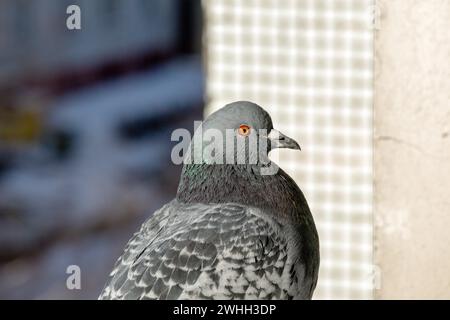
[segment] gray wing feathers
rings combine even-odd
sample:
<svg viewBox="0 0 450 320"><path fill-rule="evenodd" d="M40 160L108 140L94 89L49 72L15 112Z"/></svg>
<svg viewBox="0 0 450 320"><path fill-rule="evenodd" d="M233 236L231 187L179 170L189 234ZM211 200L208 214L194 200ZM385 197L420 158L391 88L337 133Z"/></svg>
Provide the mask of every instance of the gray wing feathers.
<svg viewBox="0 0 450 320"><path fill-rule="evenodd" d="M288 256L288 246L276 227L261 217L252 213L250 209L237 204L205 205L201 204L191 205L183 205L173 202L164 207L145 223L129 242L122 257L117 261L109 282L99 299L175 299L288 298L295 296L295 271Z"/></svg>
<svg viewBox="0 0 450 320"><path fill-rule="evenodd" d="M139 231L134 234L125 247L124 252L115 264L112 271L109 276L109 279L99 298L100 299L109 299L114 298L114 284L117 288L118 283L125 282L128 269L133 264L137 257L142 254L145 249L162 230L166 224L170 214L170 202L154 213L152 217L147 220L141 227Z"/></svg>

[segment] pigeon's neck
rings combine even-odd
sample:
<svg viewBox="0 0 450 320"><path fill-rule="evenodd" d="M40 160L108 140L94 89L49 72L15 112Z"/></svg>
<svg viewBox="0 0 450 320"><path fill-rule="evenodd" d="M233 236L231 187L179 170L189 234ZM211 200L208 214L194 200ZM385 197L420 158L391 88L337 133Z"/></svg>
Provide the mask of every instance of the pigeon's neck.
<svg viewBox="0 0 450 320"><path fill-rule="evenodd" d="M184 165L177 194L177 200L184 203L208 203L212 204L227 203L231 202L261 208L265 210L270 210L279 215L293 215L310 214L308 206L302 193L293 180L283 171L280 168L277 173L273 175L261 175L257 165L236 165L226 164L218 165L196 164Z"/></svg>

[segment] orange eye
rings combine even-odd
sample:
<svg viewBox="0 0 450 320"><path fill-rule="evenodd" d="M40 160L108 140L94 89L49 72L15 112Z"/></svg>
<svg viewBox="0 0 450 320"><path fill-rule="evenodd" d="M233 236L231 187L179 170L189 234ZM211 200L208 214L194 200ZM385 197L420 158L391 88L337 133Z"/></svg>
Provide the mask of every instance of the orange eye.
<svg viewBox="0 0 450 320"><path fill-rule="evenodd" d="M243 124L238 128L238 133L243 136L248 136L250 133L250 126Z"/></svg>

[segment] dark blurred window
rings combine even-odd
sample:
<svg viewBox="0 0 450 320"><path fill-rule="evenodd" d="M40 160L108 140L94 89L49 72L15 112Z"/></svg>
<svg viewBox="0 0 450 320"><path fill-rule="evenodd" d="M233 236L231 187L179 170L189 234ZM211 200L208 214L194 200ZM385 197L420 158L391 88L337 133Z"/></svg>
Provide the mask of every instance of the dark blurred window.
<svg viewBox="0 0 450 320"><path fill-rule="evenodd" d="M67 130L61 129L56 129L45 134L44 139L44 144L47 148L50 153L58 160L64 160L72 156L75 150L76 134Z"/></svg>
<svg viewBox="0 0 450 320"><path fill-rule="evenodd" d="M161 132L166 128L169 128L174 125L174 122L179 115L172 113L166 113L168 114L158 115L152 114L141 116L137 118L126 121L120 124L118 128L120 138L129 141L142 139L147 138L151 136Z"/></svg>
<svg viewBox="0 0 450 320"><path fill-rule="evenodd" d="M141 139L146 138L156 133L161 130L164 126L164 124L160 117L155 117L153 114L148 116L144 116L137 119L133 119L125 122L119 125L119 135L121 139L130 141L131 140L137 140Z"/></svg>
<svg viewBox="0 0 450 320"><path fill-rule="evenodd" d="M13 163L13 161L11 155L7 153L0 153L0 179L2 176L2 174L12 167Z"/></svg>

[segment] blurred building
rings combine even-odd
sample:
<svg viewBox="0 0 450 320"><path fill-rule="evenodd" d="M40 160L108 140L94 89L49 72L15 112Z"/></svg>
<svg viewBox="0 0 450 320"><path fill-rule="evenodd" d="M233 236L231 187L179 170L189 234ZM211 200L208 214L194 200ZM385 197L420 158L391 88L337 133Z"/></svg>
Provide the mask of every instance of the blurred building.
<svg viewBox="0 0 450 320"><path fill-rule="evenodd" d="M173 129L181 127L191 129L193 121L202 118L204 77L200 54L202 20L200 1L150 0L43 0L27 1L6 0L0 2L0 298L95 298L127 240L140 223L175 194L180 168L170 163L170 135ZM68 290L66 286L66 270L69 265L78 265L82 272L82 290ZM81 8L81 30L67 30L67 7L74 4Z"/></svg>
<svg viewBox="0 0 450 320"><path fill-rule="evenodd" d="M128 69L138 68L157 60L179 53L180 49L179 41L181 37L179 33L185 22L180 17L182 6L179 1L151 0L153 1L137 0L126 1L116 0L83 1L49 0L28 1L20 0L5 0L0 3L1 20L0 35L0 83L26 79L41 84L50 84L56 86L72 86L116 73L124 72ZM68 30L66 26L67 7L72 4L80 5L82 30ZM56 79L64 79L69 83L57 83Z"/></svg>
<svg viewBox="0 0 450 320"><path fill-rule="evenodd" d="M68 1L52 0L25 1L6 0L0 3L0 118L3 127L0 131L0 138L8 139L27 140L37 135L40 127L32 117L39 117L43 106L49 106L48 99L65 92L105 80L148 68L180 54L200 54L201 15L200 4L196 1L129 0ZM66 27L67 7L73 3L81 7L81 30L70 30ZM34 108L35 115L21 109ZM16 109L13 116L7 112Z"/></svg>

